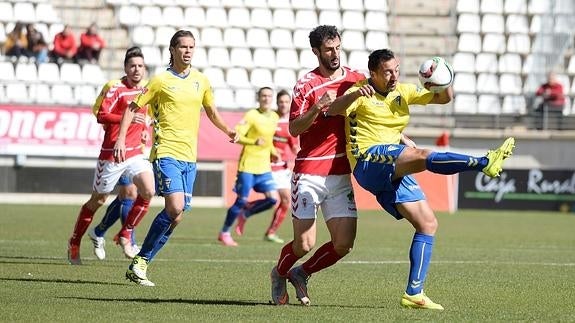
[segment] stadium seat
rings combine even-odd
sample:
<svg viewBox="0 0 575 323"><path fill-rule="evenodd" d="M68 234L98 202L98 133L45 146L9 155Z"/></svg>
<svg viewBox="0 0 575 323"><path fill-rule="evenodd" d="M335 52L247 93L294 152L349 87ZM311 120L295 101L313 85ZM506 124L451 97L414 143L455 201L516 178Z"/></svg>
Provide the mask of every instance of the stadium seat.
<svg viewBox="0 0 575 323"><path fill-rule="evenodd" d="M223 47L226 45L223 41L222 30L219 28L210 27L206 27L201 30L201 38L200 36L201 41L200 46L211 47Z"/></svg>
<svg viewBox="0 0 575 323"><path fill-rule="evenodd" d="M323 10L319 12L319 16L318 18L320 26L321 25L333 25L337 27L338 29L342 28L342 19L340 11L336 10Z"/></svg>
<svg viewBox="0 0 575 323"><path fill-rule="evenodd" d="M299 28L306 28L310 29L315 28L318 24L318 18L316 12L313 10L297 10L295 14L295 25Z"/></svg>
<svg viewBox="0 0 575 323"><path fill-rule="evenodd" d="M480 53L476 55L475 64L475 71L479 73L496 73L498 70L498 60L496 54L492 53Z"/></svg>
<svg viewBox="0 0 575 323"><path fill-rule="evenodd" d="M206 15L204 9L200 7L188 7L184 9L184 18L186 22L198 28L201 28L206 27Z"/></svg>
<svg viewBox="0 0 575 323"><path fill-rule="evenodd" d="M222 69L218 67L207 67L202 71L209 80L212 87L215 88L225 88L228 86L225 80L225 78L224 73Z"/></svg>
<svg viewBox="0 0 575 323"><path fill-rule="evenodd" d="M61 84L54 84L51 89L51 96L54 102L53 103L70 105L75 104L78 102L76 99L72 86L68 84L64 84L60 83Z"/></svg>
<svg viewBox="0 0 575 323"><path fill-rule="evenodd" d="M244 0L244 5L248 8L267 8L268 6L268 4L266 2L266 0ZM269 1L270 3L275 2L282 2L288 1L288 5L289 4L289 0L280 1L278 0L271 0Z"/></svg>
<svg viewBox="0 0 575 323"><path fill-rule="evenodd" d="M499 64L498 73L511 73L520 74L522 69L522 64L521 55L514 53L505 53L499 57Z"/></svg>
<svg viewBox="0 0 575 323"><path fill-rule="evenodd" d="M251 88L249 79L248 74L245 68L236 67L230 68L226 70L226 82L230 87L235 88Z"/></svg>
<svg viewBox="0 0 575 323"><path fill-rule="evenodd" d="M265 86L272 86L273 84L273 78L272 73L270 69L262 68L256 68L251 71L250 76L250 82L254 87L259 88Z"/></svg>
<svg viewBox="0 0 575 323"><path fill-rule="evenodd" d="M504 33L505 29L505 25L503 15L499 14L485 14L482 16L481 29L481 33Z"/></svg>
<svg viewBox="0 0 575 323"><path fill-rule="evenodd" d="M184 18L184 13L182 9L182 8L174 6L168 6L164 8L163 7L162 13L163 17L164 25L167 25L178 28L186 24L186 20Z"/></svg>
<svg viewBox="0 0 575 323"><path fill-rule="evenodd" d="M141 8L140 15L140 24L149 25L155 27L165 24L164 20L162 16L162 11L160 7L150 6L145 6Z"/></svg>
<svg viewBox="0 0 575 323"><path fill-rule="evenodd" d="M480 53L481 51L481 38L479 34L475 33L466 33L459 35L457 50L461 52L465 52Z"/></svg>
<svg viewBox="0 0 575 323"><path fill-rule="evenodd" d="M165 7L172 6L176 5L175 0L151 0L154 5L161 7ZM140 1L144 1L142 0L137 0ZM193 2L192 0L191 2Z"/></svg>
<svg viewBox="0 0 575 323"><path fill-rule="evenodd" d="M345 45L346 50L365 50L365 45L364 34L362 31L348 30L344 30L341 36L342 40L342 41Z"/></svg>
<svg viewBox="0 0 575 323"><path fill-rule="evenodd" d="M36 82L38 79L38 74L37 69L35 64L31 63L17 63L15 69L15 74L16 80L27 82Z"/></svg>
<svg viewBox="0 0 575 323"><path fill-rule="evenodd" d="M199 6L208 8L210 7L214 7L221 8L220 0L195 0L197 1Z"/></svg>
<svg viewBox="0 0 575 323"><path fill-rule="evenodd" d="M145 57L146 65L153 66L163 65L162 58L162 54L160 51L159 47L155 46L142 46L141 49L144 56Z"/></svg>
<svg viewBox="0 0 575 323"><path fill-rule="evenodd" d="M29 91L30 101L34 103L43 104L49 104L53 103L53 99L52 101L50 86L47 84L39 83L34 84L29 84Z"/></svg>
<svg viewBox="0 0 575 323"><path fill-rule="evenodd" d="M557 15L555 18L555 24L553 30L554 33L562 33L569 34L573 32L573 27L575 24L575 17L572 15Z"/></svg>
<svg viewBox="0 0 575 323"><path fill-rule="evenodd" d="M64 24L60 23L53 23L49 26L48 30L49 29L48 37L46 38L47 42L49 40L53 42L55 35L63 30L64 26Z"/></svg>
<svg viewBox="0 0 575 323"><path fill-rule="evenodd" d="M529 35L525 34L512 34L508 36L507 45L507 51L511 53L516 53L525 55L530 53L531 49L531 45Z"/></svg>
<svg viewBox="0 0 575 323"><path fill-rule="evenodd" d="M522 82L521 76L516 74L511 74L505 73L500 75L499 80L499 89L500 89L499 93L504 94L508 94L517 95L522 94L523 87Z"/></svg>
<svg viewBox="0 0 575 323"><path fill-rule="evenodd" d="M264 3L263 7L268 7L274 9L286 9L291 8L291 5L290 0L268 0L266 4L265 0L260 0ZM246 7L247 5L246 1L250 1L248 0L244 0L244 2L246 3Z"/></svg>
<svg viewBox="0 0 575 323"><path fill-rule="evenodd" d="M239 48L235 47L237 48L232 48L230 51L230 62L232 66L237 67L242 67L250 69L254 67L254 64L252 56L251 50L247 48Z"/></svg>
<svg viewBox="0 0 575 323"><path fill-rule="evenodd" d="M295 49L278 49L276 52L276 66L280 68L287 68L296 69L300 67L298 55Z"/></svg>
<svg viewBox="0 0 575 323"><path fill-rule="evenodd" d="M13 22L15 21L14 17L14 13L12 4L9 2L0 2L0 22Z"/></svg>
<svg viewBox="0 0 575 323"><path fill-rule="evenodd" d="M273 26L276 28L285 28L292 29L296 28L295 21L295 17L294 12L290 9L276 9L273 13ZM296 26L302 28L304 27L298 26Z"/></svg>
<svg viewBox="0 0 575 323"><path fill-rule="evenodd" d="M505 36L502 34L489 33L491 34L485 34L483 38L483 44L482 48L484 52L490 52L500 54L504 53L506 49L506 43Z"/></svg>
<svg viewBox="0 0 575 323"><path fill-rule="evenodd" d="M575 75L575 55L571 55L570 59L569 57L569 62L567 68L567 73L571 75ZM575 93L575 92L572 91L572 93ZM573 82L574 83L575 85L575 82Z"/></svg>
<svg viewBox="0 0 575 323"><path fill-rule="evenodd" d="M83 82L92 85L99 86L106 82L107 80L100 66L96 64L85 64L82 68L82 78Z"/></svg>
<svg viewBox="0 0 575 323"><path fill-rule="evenodd" d="M529 24L526 15L523 15L511 14L509 15L508 15L506 20L505 29L507 33L520 33L525 34L529 33Z"/></svg>
<svg viewBox="0 0 575 323"><path fill-rule="evenodd" d="M503 12L503 0L481 0L481 4L480 9L481 13L485 14L487 13L502 14Z"/></svg>
<svg viewBox="0 0 575 323"><path fill-rule="evenodd" d="M242 109L250 109L255 108L257 107L256 96L255 91L252 89L239 89L235 91L235 102L237 106L237 108ZM264 85L267 86L271 86L269 85Z"/></svg>
<svg viewBox="0 0 575 323"><path fill-rule="evenodd" d="M138 25L140 26L135 26L132 30L131 35L133 45L142 46L149 46L154 44L154 29L150 26L142 25Z"/></svg>
<svg viewBox="0 0 575 323"><path fill-rule="evenodd" d="M317 67L318 63L317 57L315 56L311 50L301 50L299 56L299 60L301 67L308 68L313 68Z"/></svg>
<svg viewBox="0 0 575 323"><path fill-rule="evenodd" d="M4 25L0 20L0 44L3 44L6 40L7 33L5 29ZM0 52L0 58L3 58L2 54ZM45 34L44 34L45 36L47 35Z"/></svg>
<svg viewBox="0 0 575 323"><path fill-rule="evenodd" d="M540 15L545 14L549 12L551 12L551 6L552 8L551 0L529 0L528 9L528 13L531 15Z"/></svg>
<svg viewBox="0 0 575 323"><path fill-rule="evenodd" d="M347 10L349 11L344 11L342 17L342 24L345 28L345 30L357 30L362 31L366 29L365 24L363 11L353 11Z"/></svg>
<svg viewBox="0 0 575 323"><path fill-rule="evenodd" d="M556 74L556 77L559 83L563 86L563 90L565 94L569 93L569 91L571 87L571 83L568 75L564 74L558 74L560 73Z"/></svg>
<svg viewBox="0 0 575 323"><path fill-rule="evenodd" d="M285 29L272 29L270 32L270 43L273 48L278 48L291 49L295 46L293 46L292 34L291 30Z"/></svg>
<svg viewBox="0 0 575 323"><path fill-rule="evenodd" d="M234 7L229 10L228 21L230 27L237 27L246 29L252 27L250 19L250 14L249 10L243 7Z"/></svg>
<svg viewBox="0 0 575 323"><path fill-rule="evenodd" d="M130 6L126 5L127 6L121 6L118 12L118 19L120 23L120 24L128 26L135 26L140 24L140 11L138 7L134 6Z"/></svg>
<svg viewBox="0 0 575 323"><path fill-rule="evenodd" d="M475 73L475 54L471 53L458 52L454 54L452 64L454 72L460 72Z"/></svg>
<svg viewBox="0 0 575 323"><path fill-rule="evenodd" d="M364 71L366 71L369 69L367 67L369 52L362 50L354 50L350 52L347 62L346 66L347 65L352 68ZM317 59L316 61L316 67L317 65Z"/></svg>
<svg viewBox="0 0 575 323"><path fill-rule="evenodd" d="M88 106L92 106L96 100L98 93L95 87L91 85L79 85L74 88L75 99L79 104Z"/></svg>
<svg viewBox="0 0 575 323"><path fill-rule="evenodd" d="M82 83L82 74L81 70L80 65L72 63L63 63L60 67L60 80L67 83L74 84L78 84Z"/></svg>
<svg viewBox="0 0 575 323"><path fill-rule="evenodd" d="M477 98L475 95L467 94L459 94L459 93L455 95L454 101L454 105L453 109L456 114L460 113L463 114L477 114Z"/></svg>
<svg viewBox="0 0 575 323"><path fill-rule="evenodd" d="M31 103L30 97L28 91L26 84L22 82L15 83L11 82L6 84L6 101L13 103Z"/></svg>
<svg viewBox="0 0 575 323"><path fill-rule="evenodd" d="M368 31L371 30L385 31L385 32L389 31L389 25L386 13L375 11L369 11L365 13L365 26Z"/></svg>
<svg viewBox="0 0 575 323"><path fill-rule="evenodd" d="M480 1L478 0L458 0L456 6L456 12L459 13L471 13L475 14L479 13Z"/></svg>
<svg viewBox="0 0 575 323"><path fill-rule="evenodd" d="M502 114L518 114L523 115L527 113L527 106L525 96L521 95L506 95L503 99L501 110Z"/></svg>
<svg viewBox="0 0 575 323"><path fill-rule="evenodd" d="M157 46L165 47L169 47L170 43L171 37L175 34L176 30L174 27L168 26L158 26L155 30L154 44ZM193 36L197 38L197 34Z"/></svg>
<svg viewBox="0 0 575 323"><path fill-rule="evenodd" d="M35 12L36 14L36 22L40 22L52 24L61 22L58 14L54 8L51 2L47 2L43 3L42 2L36 4Z"/></svg>
<svg viewBox="0 0 575 323"><path fill-rule="evenodd" d="M276 62L275 53L273 49L269 48L256 48L253 53L253 59L255 68L256 67L260 67L272 69L276 68Z"/></svg>
<svg viewBox="0 0 575 323"><path fill-rule="evenodd" d="M212 47L207 50L208 65L211 66L216 66L222 68L226 68L231 67L230 59L228 50L226 48L220 47Z"/></svg>
<svg viewBox="0 0 575 323"><path fill-rule="evenodd" d="M14 20L26 23L32 23L37 21L36 16L36 12L34 6L31 2L15 2L13 8Z"/></svg>
<svg viewBox="0 0 575 323"><path fill-rule="evenodd" d="M249 47L254 48L269 48L270 46L269 38L267 30L259 28L250 28L252 29L248 29L246 37L246 42Z"/></svg>
<svg viewBox="0 0 575 323"><path fill-rule="evenodd" d="M60 73L58 65L56 63L46 62L48 63L39 64L38 67L38 80L39 82L52 84L61 82L60 81Z"/></svg>
<svg viewBox="0 0 575 323"><path fill-rule="evenodd" d="M243 8L244 6L243 0L221 0L221 6L225 8L231 8L229 9L239 8ZM230 15L231 17L231 14Z"/></svg>
<svg viewBox="0 0 575 323"><path fill-rule="evenodd" d="M484 114L499 115L501 112L501 103L498 95L483 94L485 95L479 95L477 107L477 114Z"/></svg>
<svg viewBox="0 0 575 323"><path fill-rule="evenodd" d="M293 34L293 36L294 46L298 49L308 49L310 48L309 37L309 33L310 31L306 29L296 29Z"/></svg>
<svg viewBox="0 0 575 323"><path fill-rule="evenodd" d="M305 9L316 10L316 8L313 0L291 0L291 7L295 9Z"/></svg>
<svg viewBox="0 0 575 323"><path fill-rule="evenodd" d="M224 28L223 41L225 45L233 48L240 47L245 47L247 46L245 34L244 29L238 28L226 28L225 30Z"/></svg>
<svg viewBox="0 0 575 323"><path fill-rule="evenodd" d="M481 20L479 14L470 14L464 13L466 14L460 14L458 18L456 29L458 33L479 33L481 29Z"/></svg>
<svg viewBox="0 0 575 323"><path fill-rule="evenodd" d="M273 75L273 80L276 88L290 90L295 86L297 80L296 78L296 74L293 69L277 68L279 69L274 70Z"/></svg>
<svg viewBox="0 0 575 323"><path fill-rule="evenodd" d="M366 13L371 12L385 12L385 13L389 12L389 8L387 0L364 0L364 8L366 12Z"/></svg>
<svg viewBox="0 0 575 323"><path fill-rule="evenodd" d="M362 11L364 10L363 3L362 1L354 0L340 0L340 8L345 11L346 10L351 10Z"/></svg>
<svg viewBox="0 0 575 323"><path fill-rule="evenodd" d="M218 8L212 7L206 9L206 25L209 26L213 27L224 28L228 27L228 21L227 14L224 8Z"/></svg>
<svg viewBox="0 0 575 323"><path fill-rule="evenodd" d="M339 5L338 1L330 0L315 0L315 6L319 11L330 10L335 10L339 11Z"/></svg>
<svg viewBox="0 0 575 323"><path fill-rule="evenodd" d="M496 74L492 73L478 73L476 85L477 87L477 92L481 94L483 93L488 94L498 94L500 90L499 87L499 80Z"/></svg>
<svg viewBox="0 0 575 323"><path fill-rule="evenodd" d="M521 14L525 15L527 12L527 0L505 0L504 9L504 14Z"/></svg>
<svg viewBox="0 0 575 323"><path fill-rule="evenodd" d="M454 77L453 89L455 93L469 93L476 94L476 78L474 74L470 73L456 73Z"/></svg>
<svg viewBox="0 0 575 323"><path fill-rule="evenodd" d="M386 32L369 30L366 34L365 39L365 45L366 49L370 50L374 50L384 48L389 48L389 44L388 37Z"/></svg>
<svg viewBox="0 0 575 323"><path fill-rule="evenodd" d="M575 3L571 0L556 0L555 3L553 10L553 13L557 15L570 15L572 16L575 12Z"/></svg>
<svg viewBox="0 0 575 323"><path fill-rule="evenodd" d="M232 109L236 108L236 105L234 95L234 91L230 89L215 89L214 92L215 102L217 107L220 108L228 109Z"/></svg>
<svg viewBox="0 0 575 323"><path fill-rule="evenodd" d="M207 52L205 47L196 47L194 51L194 54L192 58L192 66L198 68L204 68L208 66ZM164 59L165 62L169 62L168 61Z"/></svg>
<svg viewBox="0 0 575 323"><path fill-rule="evenodd" d="M0 82L0 103L8 103L8 101L6 97L6 94L4 84L1 84Z"/></svg>

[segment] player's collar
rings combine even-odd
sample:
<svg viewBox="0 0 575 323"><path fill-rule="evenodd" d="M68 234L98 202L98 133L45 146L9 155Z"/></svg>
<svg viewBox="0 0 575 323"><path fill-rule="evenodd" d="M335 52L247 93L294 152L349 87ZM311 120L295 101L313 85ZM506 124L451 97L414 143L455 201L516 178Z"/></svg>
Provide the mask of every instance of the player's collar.
<svg viewBox="0 0 575 323"><path fill-rule="evenodd" d="M369 79L367 80L369 84L370 85L371 85L376 92L381 95L385 97L387 97L387 95L391 92L383 92L378 89L374 83L373 83L371 78L367 78Z"/></svg>

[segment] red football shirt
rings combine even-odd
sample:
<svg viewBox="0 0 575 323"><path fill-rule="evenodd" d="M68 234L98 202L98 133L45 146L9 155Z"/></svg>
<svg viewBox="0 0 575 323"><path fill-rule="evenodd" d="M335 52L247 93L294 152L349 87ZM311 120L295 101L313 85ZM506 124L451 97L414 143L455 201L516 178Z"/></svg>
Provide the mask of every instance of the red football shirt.
<svg viewBox="0 0 575 323"><path fill-rule="evenodd" d="M277 151L281 157L281 162L271 162L272 171L276 171L288 168L288 158L293 155L292 151L292 147L297 146L297 138L290 135L289 130L289 120L284 117L278 120L276 131L273 138L273 144Z"/></svg>

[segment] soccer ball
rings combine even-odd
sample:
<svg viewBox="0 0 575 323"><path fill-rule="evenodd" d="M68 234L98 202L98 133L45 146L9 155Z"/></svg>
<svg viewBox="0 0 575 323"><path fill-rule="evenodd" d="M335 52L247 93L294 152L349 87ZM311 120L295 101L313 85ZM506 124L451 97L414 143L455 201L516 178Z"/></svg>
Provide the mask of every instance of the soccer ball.
<svg viewBox="0 0 575 323"><path fill-rule="evenodd" d="M420 81L423 86L427 88L432 92L436 93L441 92L448 87L452 85L454 77L453 69L443 58L439 57L433 57L425 61L420 65L418 76ZM426 87L426 84L430 86Z"/></svg>

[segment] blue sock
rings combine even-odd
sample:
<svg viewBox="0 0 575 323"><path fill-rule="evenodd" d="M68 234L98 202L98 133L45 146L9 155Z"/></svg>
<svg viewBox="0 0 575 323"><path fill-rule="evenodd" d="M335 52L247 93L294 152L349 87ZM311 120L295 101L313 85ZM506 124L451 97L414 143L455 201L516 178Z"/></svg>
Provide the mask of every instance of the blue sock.
<svg viewBox="0 0 575 323"><path fill-rule="evenodd" d="M421 233L415 232L410 250L410 270L408 284L405 292L409 295L415 295L422 292L427 272L431 258L434 239L434 236L428 235Z"/></svg>
<svg viewBox="0 0 575 323"><path fill-rule="evenodd" d="M112 202L107 208L104 216L99 224L94 229L96 236L100 237L104 237L106 232L120 217L120 213L121 203L119 199L115 198Z"/></svg>
<svg viewBox="0 0 575 323"><path fill-rule="evenodd" d="M264 199L257 200L249 204L249 205L245 210L244 214L247 219L251 216L271 208L276 204L277 200L273 198L269 197L267 197Z"/></svg>
<svg viewBox="0 0 575 323"><path fill-rule="evenodd" d="M150 255L150 258L148 258L148 262L150 262L154 259L156 255L163 247L166 244L170 237L173 232L172 228L171 230L170 228L160 239L156 245L154 247Z"/></svg>
<svg viewBox="0 0 575 323"><path fill-rule="evenodd" d="M243 208L245 205L245 200L243 200L243 204L239 198L228 210L226 216L223 227L222 226L221 232L229 232L233 224L240 213L243 212Z"/></svg>
<svg viewBox="0 0 575 323"><path fill-rule="evenodd" d="M487 157L475 157L449 152L433 152L426 158L426 169L435 173L448 175L471 170L481 171L488 163Z"/></svg>
<svg viewBox="0 0 575 323"><path fill-rule="evenodd" d="M156 217L152 223L143 243L140 251L138 255L150 260L155 247L159 241L165 234L169 229L172 222L172 220L166 212L164 208ZM154 252L158 253L159 249Z"/></svg>

